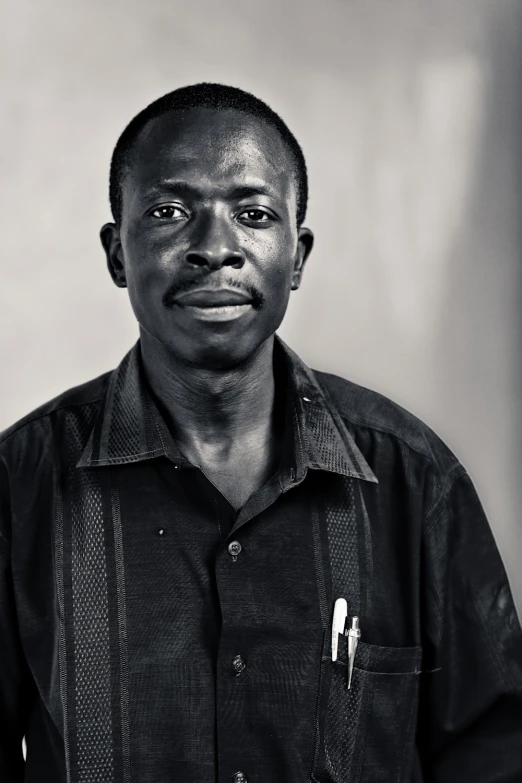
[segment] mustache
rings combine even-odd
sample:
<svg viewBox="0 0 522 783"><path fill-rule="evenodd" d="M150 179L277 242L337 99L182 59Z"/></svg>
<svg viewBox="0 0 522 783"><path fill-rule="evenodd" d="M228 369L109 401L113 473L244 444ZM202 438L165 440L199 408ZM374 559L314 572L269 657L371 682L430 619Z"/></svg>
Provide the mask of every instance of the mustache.
<svg viewBox="0 0 522 783"><path fill-rule="evenodd" d="M162 298L163 305L167 308L172 308L176 303L176 298L182 294L186 294L199 289L205 284L202 278L197 280L186 280L182 282L174 283L167 289ZM225 280L219 288L223 287L235 289L244 294L249 296L252 301L252 306L256 309L261 309L264 303L265 299L264 295L252 284L245 282L240 283L236 280ZM209 290L213 287L209 286Z"/></svg>

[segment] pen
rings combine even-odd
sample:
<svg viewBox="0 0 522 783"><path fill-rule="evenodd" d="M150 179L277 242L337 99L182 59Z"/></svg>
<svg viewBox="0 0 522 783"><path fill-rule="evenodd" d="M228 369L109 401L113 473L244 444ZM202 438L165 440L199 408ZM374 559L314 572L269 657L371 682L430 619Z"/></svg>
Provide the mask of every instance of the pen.
<svg viewBox="0 0 522 783"><path fill-rule="evenodd" d="M335 601L332 628L332 637L331 641L332 653L332 661L337 661L338 645L338 634L344 634L345 630L345 625L347 614L347 603L345 598L339 598Z"/></svg>
<svg viewBox="0 0 522 783"><path fill-rule="evenodd" d="M352 623L351 628L346 631L347 641L348 665L347 689L350 689L355 656L359 639L361 635L361 632L359 626L359 618L355 616L352 619Z"/></svg>

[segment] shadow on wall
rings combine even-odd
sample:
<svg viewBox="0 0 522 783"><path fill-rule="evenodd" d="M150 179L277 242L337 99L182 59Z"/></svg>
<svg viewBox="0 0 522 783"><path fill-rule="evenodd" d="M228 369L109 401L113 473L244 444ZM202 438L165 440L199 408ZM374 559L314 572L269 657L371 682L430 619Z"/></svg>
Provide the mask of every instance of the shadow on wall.
<svg viewBox="0 0 522 783"><path fill-rule="evenodd" d="M520 489L522 410L521 406L522 358L520 354L522 294L520 216L522 212L522 136L520 132L522 115L522 58L522 9L521 5L515 14L498 14L491 8L488 21L487 56L491 72L486 75L482 130L474 157L468 196L463 202L466 208L459 221L452 248L449 252L442 296L444 310L438 322L435 350L448 370L438 382L442 409L448 412L457 442L466 444L465 454L476 455L476 462L467 464L492 523L510 579L518 610L522 614L522 572L519 567L522 539L519 510L522 500Z"/></svg>

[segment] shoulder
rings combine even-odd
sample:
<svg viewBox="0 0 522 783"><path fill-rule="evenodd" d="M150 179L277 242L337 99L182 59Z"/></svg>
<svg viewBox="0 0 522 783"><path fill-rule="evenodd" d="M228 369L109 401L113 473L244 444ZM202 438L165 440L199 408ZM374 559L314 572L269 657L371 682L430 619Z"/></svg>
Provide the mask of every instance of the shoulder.
<svg viewBox="0 0 522 783"><path fill-rule="evenodd" d="M111 373L109 371L87 382L69 389L35 409L0 433L0 449L8 448L21 440L25 441L30 435L32 446L36 445L38 436L44 436L48 430L50 420L54 415L71 409L75 409L81 412L82 408L89 409L99 406Z"/></svg>
<svg viewBox="0 0 522 783"><path fill-rule="evenodd" d="M400 450L408 452L410 459L417 458L431 463L442 483L465 470L457 457L437 434L428 425L404 408L384 395L336 375L315 370L314 374L363 452L367 450L378 441L382 451L387 445L389 452Z"/></svg>

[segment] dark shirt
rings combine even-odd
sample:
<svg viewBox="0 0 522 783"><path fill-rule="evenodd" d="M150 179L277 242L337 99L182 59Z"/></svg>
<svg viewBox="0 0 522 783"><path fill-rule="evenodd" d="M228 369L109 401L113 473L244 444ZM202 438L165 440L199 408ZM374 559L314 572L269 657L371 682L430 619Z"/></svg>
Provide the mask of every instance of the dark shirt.
<svg viewBox="0 0 522 783"><path fill-rule="evenodd" d="M338 377L311 370L277 337L273 356L278 394L284 389L284 439L279 468L237 513L199 468L186 459L173 441L143 376L138 342L115 371L67 392L3 433L0 451L0 779L4 783L241 783L421 783L519 783L522 779L522 637L506 575L488 523L465 469L430 429L388 399ZM346 639L340 635L339 659L331 661L332 606L339 596L347 600L349 618L359 616L361 633L349 690ZM20 745L24 735L28 746L25 766Z"/></svg>

